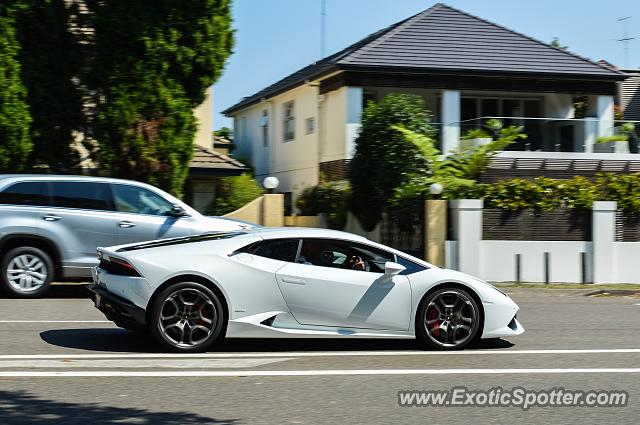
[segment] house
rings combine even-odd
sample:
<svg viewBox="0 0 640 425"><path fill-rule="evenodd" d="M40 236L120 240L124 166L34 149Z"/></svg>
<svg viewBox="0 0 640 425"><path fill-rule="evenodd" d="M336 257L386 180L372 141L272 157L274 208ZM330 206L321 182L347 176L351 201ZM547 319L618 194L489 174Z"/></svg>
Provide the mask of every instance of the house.
<svg viewBox="0 0 640 425"><path fill-rule="evenodd" d="M304 187L317 184L321 175L326 179L344 179L358 133L363 108L369 100L378 100L390 92L414 93L423 97L427 108L433 113L443 151L447 153L459 145L461 135L469 129L481 127L488 117L501 117L504 122L524 125L529 138L512 146L511 158L528 158L543 164L546 153L573 155L580 161L585 155L591 157L603 147L596 144L598 137L612 135L614 131L614 100L618 83L628 75L443 4L437 4L427 10L377 32L334 54L304 68L229 107L223 112L234 119L234 140L238 154L252 163L258 179L268 175L276 175L281 183L279 190L294 198ZM586 98L588 107L583 118L576 118L574 100L578 96Z"/></svg>
<svg viewBox="0 0 640 425"><path fill-rule="evenodd" d="M635 70L622 70L629 76L625 81L620 84L620 97L621 111L625 120L639 121L636 125L636 127L640 127L640 68Z"/></svg>
<svg viewBox="0 0 640 425"><path fill-rule="evenodd" d="M194 141L194 155L189 165L189 174L186 186L185 200L194 208L202 213L206 212L214 201L217 182L219 177L238 176L250 169L229 154L231 144L229 140L213 136L213 110L212 93L208 92L203 103L194 110L194 114L198 122L198 126Z"/></svg>

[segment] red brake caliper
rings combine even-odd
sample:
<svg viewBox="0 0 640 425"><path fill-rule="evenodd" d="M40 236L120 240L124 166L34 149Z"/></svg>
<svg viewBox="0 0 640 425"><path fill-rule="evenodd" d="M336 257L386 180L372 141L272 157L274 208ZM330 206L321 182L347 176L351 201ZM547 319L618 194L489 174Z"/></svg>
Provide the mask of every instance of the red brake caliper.
<svg viewBox="0 0 640 425"><path fill-rule="evenodd" d="M194 304L194 310L199 312L200 313L200 317L202 316L202 312L201 310L204 305L204 303L201 304L197 302L197 303ZM196 321L196 324L201 326L205 326L207 324L200 318L199 317Z"/></svg>
<svg viewBox="0 0 640 425"><path fill-rule="evenodd" d="M432 320L437 319L438 315L438 312L436 308L432 307L428 310L427 315L427 320L431 321ZM438 321L433 322L430 326L433 331L433 333L432 333L434 337L439 337L439 325Z"/></svg>

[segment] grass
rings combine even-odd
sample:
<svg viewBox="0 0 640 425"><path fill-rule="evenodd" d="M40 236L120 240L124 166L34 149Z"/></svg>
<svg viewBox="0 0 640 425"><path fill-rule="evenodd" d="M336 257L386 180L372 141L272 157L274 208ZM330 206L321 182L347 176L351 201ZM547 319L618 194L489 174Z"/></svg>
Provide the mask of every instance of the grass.
<svg viewBox="0 0 640 425"><path fill-rule="evenodd" d="M511 283L507 282L505 283L494 283L495 286L499 288L524 288L547 289L574 289L591 290L595 291L600 290L635 290L640 291L640 284L584 284L562 283L553 283L549 284L539 283Z"/></svg>

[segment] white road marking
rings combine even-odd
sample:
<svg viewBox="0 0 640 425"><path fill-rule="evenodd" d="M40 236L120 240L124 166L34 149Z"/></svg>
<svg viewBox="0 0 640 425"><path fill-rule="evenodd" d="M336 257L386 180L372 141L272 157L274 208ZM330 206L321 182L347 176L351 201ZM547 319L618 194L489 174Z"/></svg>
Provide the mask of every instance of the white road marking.
<svg viewBox="0 0 640 425"><path fill-rule="evenodd" d="M532 368L530 369L379 369L357 370L264 370L242 371L74 371L22 372L16 371L4 372L0 371L0 378L7 377L26 377L30 378L39 377L232 377L305 376L338 376L361 375L474 375L497 374L501 375L508 374L595 374L640 373L640 368L600 368L566 369L557 368L553 369L538 369Z"/></svg>
<svg viewBox="0 0 640 425"><path fill-rule="evenodd" d="M113 322L106 320L0 320L0 323L113 323Z"/></svg>
<svg viewBox="0 0 640 425"><path fill-rule="evenodd" d="M520 355L547 354L551 355L564 354L632 354L640 353L640 348L630 348L626 349L569 349L527 350L472 350L443 352L439 351L326 351L310 352L245 352L192 354L150 353L120 353L114 354L110 353L90 354L43 354L21 355L0 355L0 360L49 359L94 359L145 358L149 359L162 358L247 358L258 357L262 358L315 357L368 356L421 356L478 355Z"/></svg>
<svg viewBox="0 0 640 425"><path fill-rule="evenodd" d="M150 359L75 359L17 360L0 360L0 369L50 369L54 368L63 369L110 369L114 368L121 369L148 369L153 368L160 369L164 368L173 369L205 369L228 368L250 368L290 360L294 358L276 358L214 359L197 359L180 358L176 359L164 359L154 361Z"/></svg>

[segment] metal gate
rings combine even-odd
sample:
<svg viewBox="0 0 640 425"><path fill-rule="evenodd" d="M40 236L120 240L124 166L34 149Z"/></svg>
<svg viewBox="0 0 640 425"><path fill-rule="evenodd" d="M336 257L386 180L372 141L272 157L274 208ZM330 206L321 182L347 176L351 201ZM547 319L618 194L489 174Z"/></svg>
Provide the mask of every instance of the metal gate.
<svg viewBox="0 0 640 425"><path fill-rule="evenodd" d="M384 213L380 226L381 243L419 258L425 258L424 247L425 228L424 227L424 206L421 210L416 212L420 218L417 222L409 225L405 223L399 223L399 218L393 218L389 213Z"/></svg>

